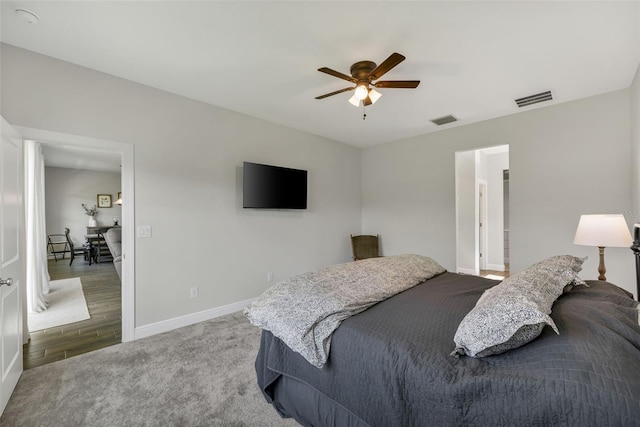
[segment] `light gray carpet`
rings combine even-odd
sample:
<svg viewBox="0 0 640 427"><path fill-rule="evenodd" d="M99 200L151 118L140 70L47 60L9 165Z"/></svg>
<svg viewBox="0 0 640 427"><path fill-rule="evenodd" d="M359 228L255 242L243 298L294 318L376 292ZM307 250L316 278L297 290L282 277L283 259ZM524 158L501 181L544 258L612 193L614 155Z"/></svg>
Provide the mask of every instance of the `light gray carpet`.
<svg viewBox="0 0 640 427"><path fill-rule="evenodd" d="M260 330L250 324L240 312L144 339L114 346L25 371L0 421L1 426L220 426L297 426L292 419L282 419L264 399L257 385L254 363L259 344Z"/></svg>

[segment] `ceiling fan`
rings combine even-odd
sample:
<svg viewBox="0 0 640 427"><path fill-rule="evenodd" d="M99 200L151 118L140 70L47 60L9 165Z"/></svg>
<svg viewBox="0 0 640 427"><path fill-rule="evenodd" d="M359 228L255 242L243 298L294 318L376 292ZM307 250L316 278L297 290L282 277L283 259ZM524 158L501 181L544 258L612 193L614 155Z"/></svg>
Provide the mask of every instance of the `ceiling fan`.
<svg viewBox="0 0 640 427"><path fill-rule="evenodd" d="M339 72L326 67L319 68L318 71L343 79L355 84L355 86L346 88L316 97L315 99L321 99L348 91L355 90L354 94L348 101L355 106L360 106L360 100L365 107L374 103L381 97L380 93L374 90L371 86L378 88L402 88L415 89L419 84L420 80L396 80L376 81L406 58L398 53L393 53L384 61L378 67L373 61L360 61L353 64L350 69L351 76Z"/></svg>

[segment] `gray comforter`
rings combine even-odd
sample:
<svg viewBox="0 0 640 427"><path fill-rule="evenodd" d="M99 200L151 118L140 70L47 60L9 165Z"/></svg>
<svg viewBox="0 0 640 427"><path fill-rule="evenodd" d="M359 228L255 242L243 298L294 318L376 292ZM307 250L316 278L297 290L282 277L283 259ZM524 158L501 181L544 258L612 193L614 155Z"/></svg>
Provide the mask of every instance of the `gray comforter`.
<svg viewBox="0 0 640 427"><path fill-rule="evenodd" d="M322 367L328 358L332 334L343 320L363 311L375 304L445 271L445 269L431 258L413 254L404 254L385 257L368 259L324 267L317 270L302 274L281 282L268 289L245 310L245 314L252 324L267 330L285 342L290 348L299 353L315 366Z"/></svg>
<svg viewBox="0 0 640 427"><path fill-rule="evenodd" d="M256 364L259 384L266 398L284 416L292 416L305 425L347 424L336 420L349 419L349 424L381 426L466 425L640 425L640 328L636 302L623 290L606 282L590 281L588 287L579 287L558 299L551 314L560 332L558 336L548 327L531 343L500 355L478 359L450 356L455 331L463 317L471 310L483 291L498 282L471 276L444 273L382 302L344 321L334 334L330 359L322 369L314 367L265 330ZM293 381L299 385L295 395L308 394L307 402L313 399L324 406L321 410L297 407L288 400L286 390L277 387L281 380Z"/></svg>

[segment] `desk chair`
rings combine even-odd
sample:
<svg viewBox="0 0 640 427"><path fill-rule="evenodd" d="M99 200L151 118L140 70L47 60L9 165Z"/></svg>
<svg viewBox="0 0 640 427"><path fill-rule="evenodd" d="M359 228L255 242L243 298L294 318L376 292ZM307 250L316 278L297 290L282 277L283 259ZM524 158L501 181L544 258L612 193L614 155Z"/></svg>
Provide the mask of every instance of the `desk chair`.
<svg viewBox="0 0 640 427"><path fill-rule="evenodd" d="M51 234L47 236L48 241L47 246L49 253L53 254L56 262L57 262L57 255L62 253L62 259L64 259L67 252L70 252L70 248L65 234ZM59 248L62 244L62 249Z"/></svg>
<svg viewBox="0 0 640 427"><path fill-rule="evenodd" d="M86 262L88 259L90 266L92 261L93 255L91 247L82 247L76 248L69 234L71 229L65 227L65 236L70 249L70 266L71 266L76 255L82 255Z"/></svg>
<svg viewBox="0 0 640 427"><path fill-rule="evenodd" d="M379 257L379 235L350 235L351 240L353 257L354 261L370 258Z"/></svg>

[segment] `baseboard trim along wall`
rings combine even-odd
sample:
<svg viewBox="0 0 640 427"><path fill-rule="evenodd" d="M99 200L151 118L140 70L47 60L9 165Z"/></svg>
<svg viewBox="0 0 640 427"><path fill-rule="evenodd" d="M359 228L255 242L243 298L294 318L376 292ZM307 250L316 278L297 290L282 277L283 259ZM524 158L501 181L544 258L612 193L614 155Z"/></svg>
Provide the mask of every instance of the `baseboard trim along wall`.
<svg viewBox="0 0 640 427"><path fill-rule="evenodd" d="M463 268L461 267L457 269L457 271L458 273L474 275L476 274L475 270L467 268Z"/></svg>
<svg viewBox="0 0 640 427"><path fill-rule="evenodd" d="M154 323L147 325L136 327L134 334L136 340L176 329L182 327L209 320L222 316L240 311L252 303L255 298L245 300L227 305L206 310Z"/></svg>

